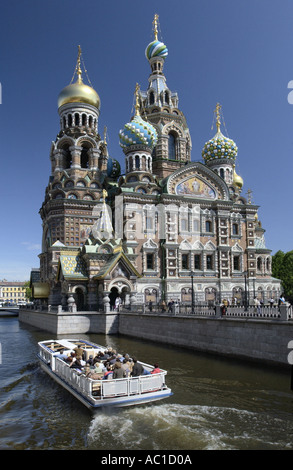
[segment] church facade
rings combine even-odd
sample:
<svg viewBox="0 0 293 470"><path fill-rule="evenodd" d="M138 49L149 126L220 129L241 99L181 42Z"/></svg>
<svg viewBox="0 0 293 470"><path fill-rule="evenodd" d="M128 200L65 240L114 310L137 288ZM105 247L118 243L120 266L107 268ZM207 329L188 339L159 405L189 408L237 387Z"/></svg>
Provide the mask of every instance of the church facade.
<svg viewBox="0 0 293 470"><path fill-rule="evenodd" d="M135 91L135 115L120 131L119 140L125 161L125 174L121 174L119 161L109 156L106 137L99 134L100 97L93 87L83 82L80 47L76 68L76 81L62 89L58 99L58 110L60 118L60 131L50 149L51 173L40 213L43 225L42 249L39 274L32 284L34 298L49 305L67 305L69 297L74 299L78 310L99 310L107 299L113 305L118 296L124 304L167 303L172 299L182 303L221 302L224 297L240 303L255 297L265 300L280 295L280 282L271 276L271 251L265 246L264 231L257 216L258 207L242 194L243 181L235 170L238 149L234 141L226 137L221 130L221 106L216 104L215 114L217 133L204 146L199 161L191 161L192 142L185 116L179 107L178 94L169 90L164 72L164 65L168 52L167 48L158 38L158 19L156 14L154 21L154 40L147 46L145 54L151 69L146 92L137 85Z"/></svg>

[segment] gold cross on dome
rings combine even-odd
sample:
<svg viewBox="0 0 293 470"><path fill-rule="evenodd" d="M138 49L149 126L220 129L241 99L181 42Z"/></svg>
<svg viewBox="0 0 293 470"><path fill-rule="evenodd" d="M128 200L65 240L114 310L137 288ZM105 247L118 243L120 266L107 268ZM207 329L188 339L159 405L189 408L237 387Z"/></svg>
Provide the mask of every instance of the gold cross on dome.
<svg viewBox="0 0 293 470"><path fill-rule="evenodd" d="M219 133L220 129L221 122L220 119L220 111L222 107L219 103L217 103L215 111L214 111L216 115L216 122L217 130Z"/></svg>

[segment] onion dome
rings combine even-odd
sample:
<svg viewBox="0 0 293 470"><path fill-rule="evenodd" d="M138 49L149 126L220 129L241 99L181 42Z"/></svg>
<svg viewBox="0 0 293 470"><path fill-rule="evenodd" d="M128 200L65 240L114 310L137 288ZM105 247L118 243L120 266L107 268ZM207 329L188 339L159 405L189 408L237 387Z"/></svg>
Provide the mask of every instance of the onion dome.
<svg viewBox="0 0 293 470"><path fill-rule="evenodd" d="M233 185L239 188L240 189L242 189L244 182L241 176L236 173L235 169L235 165L233 165Z"/></svg>
<svg viewBox="0 0 293 470"><path fill-rule="evenodd" d="M168 50L165 44L157 40L155 40L148 45L146 49L145 54L148 60L149 60L154 57L159 57L166 58L168 54Z"/></svg>
<svg viewBox="0 0 293 470"><path fill-rule="evenodd" d="M146 49L145 54L148 60L152 59L154 57L161 57L165 59L166 58L168 54L168 50L165 44L162 42L158 40L158 15L156 14L154 18L153 24L154 26L154 33L155 39L148 45Z"/></svg>
<svg viewBox="0 0 293 470"><path fill-rule="evenodd" d="M157 141L157 134L155 128L149 123L145 121L139 116L135 116L131 122L125 124L124 129L119 132L120 145L123 149L133 145L143 145L148 147L151 149L156 145Z"/></svg>
<svg viewBox="0 0 293 470"><path fill-rule="evenodd" d="M217 132L215 136L207 142L206 142L202 151L202 156L206 163L211 160L220 159L227 159L235 161L238 152L238 148L234 141L228 138L223 135L220 129L220 116L219 112L220 108L219 102L216 107L217 118L216 122L217 128Z"/></svg>
<svg viewBox="0 0 293 470"><path fill-rule="evenodd" d="M110 178L117 178L121 173L121 168L120 164L117 160L110 158L109 157L107 164L107 176Z"/></svg>
<svg viewBox="0 0 293 470"><path fill-rule="evenodd" d="M148 147L152 150L157 142L157 133L154 127L148 122L143 119L142 118L139 113L139 87L137 83L136 88L136 112L134 117L130 122L125 124L124 129L119 131L120 146L125 149L133 145L142 145Z"/></svg>
<svg viewBox="0 0 293 470"><path fill-rule="evenodd" d="M235 161L237 154L238 150L237 146L234 141L226 137L219 131L218 131L216 135L205 144L202 152L202 156L206 163L210 160L226 158Z"/></svg>
<svg viewBox="0 0 293 470"><path fill-rule="evenodd" d="M82 78L82 72L80 66L80 62L81 50L79 45L78 59L76 67L77 79L75 83L70 84L64 88L60 93L58 99L58 108L65 104L72 103L84 103L89 104L99 109L100 107L100 98L97 92L90 86L83 83Z"/></svg>

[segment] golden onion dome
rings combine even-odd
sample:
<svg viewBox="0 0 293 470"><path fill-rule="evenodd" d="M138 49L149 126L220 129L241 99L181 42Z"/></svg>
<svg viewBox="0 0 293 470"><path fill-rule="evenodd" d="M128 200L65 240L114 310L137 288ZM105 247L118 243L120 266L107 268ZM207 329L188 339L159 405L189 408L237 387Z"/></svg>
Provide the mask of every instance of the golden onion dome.
<svg viewBox="0 0 293 470"><path fill-rule="evenodd" d="M77 80L76 82L65 87L60 93L58 99L58 108L65 104L72 103L84 103L92 105L99 109L100 107L100 100L99 96L95 90L91 87Z"/></svg>
<svg viewBox="0 0 293 470"><path fill-rule="evenodd" d="M83 83L82 77L82 73L80 63L81 50L79 45L78 59L76 67L77 79L75 83L70 84L62 89L58 97L58 109L63 105L70 103L85 103L94 106L99 109L100 107L100 98L97 92L90 86Z"/></svg>
<svg viewBox="0 0 293 470"><path fill-rule="evenodd" d="M241 176L236 173L235 169L235 165L233 165L233 184L239 188L240 189L242 189L244 182Z"/></svg>

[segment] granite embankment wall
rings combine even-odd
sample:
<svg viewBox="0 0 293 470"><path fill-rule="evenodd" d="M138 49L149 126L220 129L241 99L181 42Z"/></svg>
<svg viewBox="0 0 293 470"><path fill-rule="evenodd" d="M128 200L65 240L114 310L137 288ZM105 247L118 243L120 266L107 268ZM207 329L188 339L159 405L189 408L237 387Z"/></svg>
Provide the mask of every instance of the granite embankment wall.
<svg viewBox="0 0 293 470"><path fill-rule="evenodd" d="M182 317L169 318L165 316L139 315L121 315L119 322L119 333L122 334L187 348L200 351L264 362L288 365L288 356L289 352L288 345L289 341L293 339L293 324L286 322L259 320L248 320L223 318L217 319Z"/></svg>
<svg viewBox="0 0 293 470"><path fill-rule="evenodd" d="M53 313L22 310L19 314L19 320L55 335L71 335L76 336L89 333L118 334L177 346L199 351L270 363L288 365L288 344L293 338L293 322L277 320L273 321L249 319L215 318L196 318L189 316L175 316L127 313L113 314L79 312L74 314L66 313L57 314Z"/></svg>

